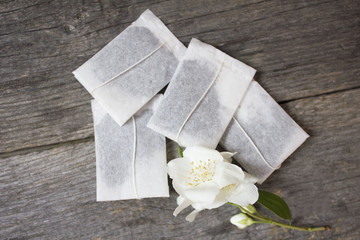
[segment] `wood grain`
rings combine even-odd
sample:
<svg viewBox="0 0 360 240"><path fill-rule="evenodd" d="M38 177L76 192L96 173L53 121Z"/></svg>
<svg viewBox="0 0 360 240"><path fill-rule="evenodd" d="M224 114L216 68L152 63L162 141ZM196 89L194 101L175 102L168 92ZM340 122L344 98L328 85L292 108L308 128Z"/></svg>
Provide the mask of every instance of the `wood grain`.
<svg viewBox="0 0 360 240"><path fill-rule="evenodd" d="M310 133L311 138L283 164L282 168L273 174L260 188L274 192L286 199L292 211L294 224L305 225L330 225L333 231L312 233L291 231L276 227L264 225L254 225L242 230L237 229L229 223L229 218L238 211L233 206L224 206L218 209L201 212L194 223L187 223L184 218L190 209L185 211L175 218L171 215L176 205L176 194L172 189L170 199L164 198L108 202L95 202L95 164L94 143L91 139L85 142L65 144L46 150L2 158L0 162L1 171L0 176L0 235L2 239L179 239L287 239L291 240L316 239L357 239L360 234L360 185L359 162L360 144L360 109L358 105L360 98L360 89L293 101L282 105ZM169 159L176 157L176 144L169 141L168 146Z"/></svg>
<svg viewBox="0 0 360 240"><path fill-rule="evenodd" d="M356 240L360 235L360 107L360 2L353 0L280 1L194 0L103 0L91 1L1 0L0 5L0 214L0 239L283 239L287 240L320 239L337 239ZM294 224L308 226L331 225L332 231L315 233L297 232L266 225L255 225L239 231L229 223L229 218L238 211L232 205L202 212L194 223L188 224L184 219L190 208L176 218L171 215L176 205L176 193L171 188L171 197L111 202L95 202L95 161L90 96L70 73L122 31L147 8L151 9L186 46L193 36L211 44L257 69L256 79L311 136L260 188L274 192L286 199L292 211ZM177 157L176 143L168 141L168 159Z"/></svg>
<svg viewBox="0 0 360 240"><path fill-rule="evenodd" d="M360 5L359 1L239 1L235 0L219 1L170 0L132 1L69 1L29 1L17 0L1 2L0 7L0 152L8 152L92 137L93 133L89 101L91 97L81 85L76 81L71 72L93 55L138 17L148 7L163 20L180 40L187 44L193 36L214 45L229 54L249 64L258 70L256 78L275 99L282 102L359 87L360 37L359 17Z"/></svg>

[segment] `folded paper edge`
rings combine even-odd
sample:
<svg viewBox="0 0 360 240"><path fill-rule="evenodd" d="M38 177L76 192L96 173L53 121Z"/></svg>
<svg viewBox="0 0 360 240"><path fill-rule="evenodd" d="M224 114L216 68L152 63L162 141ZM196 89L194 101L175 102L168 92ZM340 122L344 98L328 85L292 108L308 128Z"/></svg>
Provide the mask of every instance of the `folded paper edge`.
<svg viewBox="0 0 360 240"><path fill-rule="evenodd" d="M186 49L186 48L179 40L168 28L151 10L147 9L140 16L137 20L132 23L133 26L142 26L147 28L153 32L155 36L159 39L161 43L166 42L165 46L167 46L173 51L175 55L178 59L179 60L184 56Z"/></svg>
<svg viewBox="0 0 360 240"><path fill-rule="evenodd" d="M234 115L245 96L256 72L255 69L230 56L218 49L213 46L203 42L195 38L192 38L184 56L181 60L176 69L171 79L169 84L168 89L174 88L173 86L174 82L173 79L176 78L180 71L184 61L190 59L195 55L197 57L200 55L206 61L214 62L215 58L217 63L223 68L223 63L227 62L230 63L229 70L234 74L234 79L238 80L240 75L241 77L240 81L242 81L246 84L246 88L243 93L241 98L233 109L231 116ZM147 127L159 133L176 142L182 146L186 146L181 142L181 138L177 140L177 134L173 134L169 132L165 132L158 126L153 123L152 118L150 118ZM223 131L221 135L216 139L217 145L230 122L231 122L231 118L229 118ZM165 99L167 95L168 91L165 91L164 98ZM199 51L199 49L203 49L205 51ZM206 146L209 147L217 147L215 146ZM188 113L192 115L192 112ZM209 83L212 84L213 82Z"/></svg>
<svg viewBox="0 0 360 240"><path fill-rule="evenodd" d="M233 57L211 45L201 41L195 38L192 38L189 44L188 48L187 53L191 53L194 51L196 55L200 56L208 61L211 61L220 64L223 62L225 63L223 67L228 68L233 72L238 74L242 76L242 78L248 80L246 81L251 81L256 73L256 69L255 69L239 60ZM203 49L206 51L198 51L198 49ZM185 54L185 58L189 55Z"/></svg>
<svg viewBox="0 0 360 240"><path fill-rule="evenodd" d="M159 193L152 195L148 195L145 197L141 197L141 195L138 199L136 196L132 197L124 198L104 198L100 196L99 195L97 184L97 180L96 181L96 201L99 202L123 200L140 199L149 198L166 197L170 197L170 193L168 184L167 175L166 173L166 188L164 185L164 188L160 194ZM100 109L102 114L101 118L107 114L111 117L111 116L101 104L101 103L94 99L91 99L90 104L91 102L91 107L93 116L93 120L94 124L93 123L94 138L95 144L96 142L95 125L95 116L94 112L97 111L98 114ZM162 100L163 96L163 94L157 94L140 110L139 110L137 114L141 114L141 112L147 109L151 109L154 111ZM96 180L97 178L98 180L97 160L98 158L96 148L96 143L95 146L96 168ZM164 150L165 162L165 166L167 161L166 156L166 139L165 142Z"/></svg>
<svg viewBox="0 0 360 240"><path fill-rule="evenodd" d="M134 114L133 116L140 114L141 114L141 112L147 109L153 109L151 110L155 111L163 99L163 94L159 93L157 94L156 94L142 107L135 113Z"/></svg>
<svg viewBox="0 0 360 240"><path fill-rule="evenodd" d="M267 91L256 81L254 79L250 84L254 84L258 85L264 93L266 93L273 101L273 103L277 105L281 110L295 125L297 127L299 131L298 133L301 134L296 143L294 146L297 146L292 150L294 151L289 152L282 157L281 161L282 162L273 168L278 168L276 169L271 169L269 166L268 168L272 170L262 178L258 178L258 179L257 183L261 184L274 172L280 168L284 161L290 157L310 136L309 134L305 132L303 128L283 109ZM237 120L238 109L241 108L241 103L240 105L236 110L233 117ZM232 157L241 165L241 161L237 159L236 154ZM227 148L226 147L220 139L220 145L225 149ZM246 92L243 98L244 99L245 98L249 88L250 88L250 85Z"/></svg>
<svg viewBox="0 0 360 240"><path fill-rule="evenodd" d="M96 56L100 51L107 46L121 34L131 26L141 26L147 28L153 32L155 37L160 38L160 42L169 41L167 44L171 46L170 50L173 50L173 52L179 61L183 57L186 51L186 48L176 37L166 26L163 22L148 9L147 9L130 25L123 29L117 36L112 39L104 46L92 56L83 63L72 72L74 76L87 90L91 94L92 89L89 89L82 81L79 77L79 73L81 70L83 65L88 62ZM80 74L84 74L83 72Z"/></svg>

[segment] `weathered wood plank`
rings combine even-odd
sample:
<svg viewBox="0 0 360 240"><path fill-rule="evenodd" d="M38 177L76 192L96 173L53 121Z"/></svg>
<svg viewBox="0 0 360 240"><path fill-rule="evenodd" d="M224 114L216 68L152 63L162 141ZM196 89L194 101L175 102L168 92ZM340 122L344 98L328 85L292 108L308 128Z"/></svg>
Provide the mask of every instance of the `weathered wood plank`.
<svg viewBox="0 0 360 240"><path fill-rule="evenodd" d="M0 237L7 239L27 239L31 238L54 239L199 239L287 239L291 240L316 239L357 239L360 234L360 185L359 162L360 146L360 110L358 106L360 99L360 89L338 93L293 101L283 105L310 134L311 138L294 154L287 160L279 171L275 172L261 188L275 192L285 198L290 206L294 218L293 223L303 225L330 225L334 229L330 232L312 233L290 231L275 227L263 225L252 226L244 230L238 230L229 223L229 217L238 212L233 206L224 206L218 209L202 212L193 224L184 221L186 213L182 213L176 218L171 215L175 206L176 193L172 190L170 199L150 199L108 202L95 202L95 163L94 144L92 140L83 143L67 144L47 150L17 156L3 157L0 162L0 224ZM175 157L176 153L175 143L169 142L169 158Z"/></svg>
<svg viewBox="0 0 360 240"><path fill-rule="evenodd" d="M136 19L142 11L148 8L152 9L184 43L188 43L193 36L214 45L258 69L257 80L280 102L330 92L359 87L360 37L359 19L360 5L358 1L312 1L308 2L290 1L207 1L177 0L163 1L131 1L26 1L18 0L3 2L0 6L0 139L0 152L10 152L16 150L84 138L92 136L91 114L89 102L90 96L82 86L71 76L71 71L85 61Z"/></svg>

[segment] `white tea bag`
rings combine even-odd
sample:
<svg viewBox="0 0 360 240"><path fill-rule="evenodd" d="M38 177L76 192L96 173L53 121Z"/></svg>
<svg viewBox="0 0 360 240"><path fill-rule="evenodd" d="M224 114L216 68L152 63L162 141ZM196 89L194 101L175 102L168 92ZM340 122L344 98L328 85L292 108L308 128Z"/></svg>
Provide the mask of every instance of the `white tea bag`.
<svg viewBox="0 0 360 240"><path fill-rule="evenodd" d="M180 59L185 52L186 48L150 10L146 10L140 17L108 44L90 59L72 73L89 92L106 110L121 127L135 112L136 112L144 105L169 82L175 71Z"/></svg>
<svg viewBox="0 0 360 240"><path fill-rule="evenodd" d="M270 176L272 172L280 167L282 162L298 148L309 136L277 103L256 81L253 81L250 86L241 104L221 139L220 144L228 151L237 153L232 157L237 160L246 171L258 178L258 183L262 183Z"/></svg>
<svg viewBox="0 0 360 240"><path fill-rule="evenodd" d="M97 201L104 201L158 197L169 197L169 192L167 179L166 158L166 148L165 137L157 133L145 126L162 97L162 95L157 95L128 121L121 128L109 115L96 100L92 100L92 107L94 122L95 141L96 151L96 171L97 193Z"/></svg>
<svg viewBox="0 0 360 240"><path fill-rule="evenodd" d="M224 132L246 91L255 73L254 69L220 51L214 47L204 43L196 39L192 39L185 54L174 75L165 93L164 99L149 122L147 126L186 147L197 145L211 148L215 148Z"/></svg>

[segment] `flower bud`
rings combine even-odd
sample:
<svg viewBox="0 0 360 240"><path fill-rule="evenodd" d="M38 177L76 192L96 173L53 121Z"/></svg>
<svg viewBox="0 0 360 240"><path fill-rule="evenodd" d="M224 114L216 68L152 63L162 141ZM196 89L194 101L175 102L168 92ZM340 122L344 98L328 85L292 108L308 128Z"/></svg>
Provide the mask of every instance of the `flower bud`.
<svg viewBox="0 0 360 240"><path fill-rule="evenodd" d="M246 207L245 208L246 210L251 213L256 213L257 211L255 207L252 205L250 204Z"/></svg>
<svg viewBox="0 0 360 240"><path fill-rule="evenodd" d="M241 214L234 215L230 220L230 222L236 226L240 229L243 229L247 227L248 226L252 225L255 222L252 219L245 214L243 213L239 213Z"/></svg>

